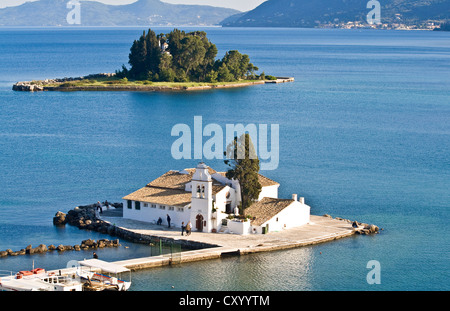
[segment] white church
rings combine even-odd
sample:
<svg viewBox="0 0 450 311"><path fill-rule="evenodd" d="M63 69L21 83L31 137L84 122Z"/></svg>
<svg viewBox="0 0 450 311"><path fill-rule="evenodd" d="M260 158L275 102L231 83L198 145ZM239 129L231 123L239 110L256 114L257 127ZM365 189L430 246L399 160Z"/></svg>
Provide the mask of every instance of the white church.
<svg viewBox="0 0 450 311"><path fill-rule="evenodd" d="M310 220L310 207L304 203L304 198L297 199L297 195L293 194L291 199L278 199L278 193L279 183L259 174L259 181L262 187L258 200L245 210L246 219L233 218L238 212L237 206L240 202L240 189L238 181L226 178L225 172L218 172L200 162L196 168L188 168L181 171L169 171L140 189L124 197L123 217L129 219L155 223L161 218L163 224L167 225L167 214L171 219L171 226L180 227L183 221L185 226L190 220L192 226L192 230L202 232L219 232L241 234L264 234L300 226L307 224Z"/></svg>

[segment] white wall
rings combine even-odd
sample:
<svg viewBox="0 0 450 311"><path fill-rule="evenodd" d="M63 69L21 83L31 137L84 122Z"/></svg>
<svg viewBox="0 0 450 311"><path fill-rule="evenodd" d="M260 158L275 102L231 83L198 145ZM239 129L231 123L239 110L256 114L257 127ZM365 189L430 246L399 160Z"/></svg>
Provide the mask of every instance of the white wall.
<svg viewBox="0 0 450 311"><path fill-rule="evenodd" d="M261 191L259 195L258 200L259 201L265 197L274 198L278 198L278 189L279 185L274 185L270 186L262 187Z"/></svg>
<svg viewBox="0 0 450 311"><path fill-rule="evenodd" d="M181 227L181 224L184 220L185 226L190 218L190 210L187 206L183 208L183 213L177 209L180 207L172 207L175 209L169 210L169 205L164 205L166 209L161 209L159 204L155 204L156 208L151 207L153 203L148 203L140 202L140 210L135 210L135 201L132 201L132 208L128 210L128 205L127 200L124 200L123 205L123 218L147 222L152 223L156 223L159 217L163 220L162 224L167 227L167 213L171 219L171 227ZM148 204L147 208L144 204Z"/></svg>
<svg viewBox="0 0 450 311"><path fill-rule="evenodd" d="M250 221L241 222L230 220L229 219L227 226L231 233L245 235L250 233L251 232L251 228Z"/></svg>
<svg viewBox="0 0 450 311"><path fill-rule="evenodd" d="M310 222L310 207L295 200L294 202L268 221L261 226L263 227L269 224L269 232L279 231L290 228L297 227L304 225ZM262 231L262 228L257 228L258 231Z"/></svg>

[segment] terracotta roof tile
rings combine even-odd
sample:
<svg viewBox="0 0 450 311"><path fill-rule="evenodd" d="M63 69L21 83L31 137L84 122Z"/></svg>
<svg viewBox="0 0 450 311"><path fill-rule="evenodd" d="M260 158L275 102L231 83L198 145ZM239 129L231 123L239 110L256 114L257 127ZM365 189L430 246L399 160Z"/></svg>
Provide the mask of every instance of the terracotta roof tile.
<svg viewBox="0 0 450 311"><path fill-rule="evenodd" d="M245 210L245 214L255 218L251 223L258 226L271 219L272 218L285 208L295 201L291 199L281 199L264 197L263 199L253 204Z"/></svg>
<svg viewBox="0 0 450 311"><path fill-rule="evenodd" d="M191 202L191 191L185 191L186 184L190 182L195 171L195 168L187 168L181 172L172 170L162 175L148 184L144 187L124 197L123 199L137 201L175 206L185 206ZM262 186L278 185L278 183L260 174L259 175L259 180ZM227 186L213 179L213 195L219 192ZM209 173L211 174L218 173L225 177L225 172L217 172L213 169L209 167Z"/></svg>
<svg viewBox="0 0 450 311"><path fill-rule="evenodd" d="M191 203L191 192L187 192L183 190L163 188L153 187L146 186L124 197L123 199L164 205L175 206L185 206Z"/></svg>
<svg viewBox="0 0 450 311"><path fill-rule="evenodd" d="M258 175L258 179L262 187L270 186L275 185L279 185L279 183L262 175L259 172ZM226 177L226 172L216 172L219 174L225 177Z"/></svg>

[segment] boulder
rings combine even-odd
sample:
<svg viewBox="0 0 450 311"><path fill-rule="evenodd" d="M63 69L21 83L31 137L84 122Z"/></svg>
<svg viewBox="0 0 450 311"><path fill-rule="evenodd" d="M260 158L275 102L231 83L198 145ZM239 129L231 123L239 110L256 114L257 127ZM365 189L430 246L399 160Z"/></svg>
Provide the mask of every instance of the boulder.
<svg viewBox="0 0 450 311"><path fill-rule="evenodd" d="M86 240L82 241L81 246L82 247L94 248L97 247L97 243L93 240L91 239Z"/></svg>
<svg viewBox="0 0 450 311"><path fill-rule="evenodd" d="M373 225L373 224L369 226L369 229L370 233L378 233L379 231L379 227L375 225Z"/></svg>
<svg viewBox="0 0 450 311"><path fill-rule="evenodd" d="M33 249L33 253L44 253L48 251L48 249L46 245L42 244L39 245L39 246Z"/></svg>
<svg viewBox="0 0 450 311"><path fill-rule="evenodd" d="M28 245L25 249L26 254L33 254L34 251L33 250L32 245Z"/></svg>
<svg viewBox="0 0 450 311"><path fill-rule="evenodd" d="M53 224L57 226L64 225L67 223L66 214L60 211L58 211L55 215L53 219Z"/></svg>

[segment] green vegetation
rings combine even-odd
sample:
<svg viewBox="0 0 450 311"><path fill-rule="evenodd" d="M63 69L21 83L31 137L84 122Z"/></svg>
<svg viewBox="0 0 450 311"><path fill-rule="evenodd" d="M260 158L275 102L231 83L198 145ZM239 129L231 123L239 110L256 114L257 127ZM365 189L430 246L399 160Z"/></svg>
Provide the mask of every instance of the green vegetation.
<svg viewBox="0 0 450 311"><path fill-rule="evenodd" d="M208 83L229 82L245 80L263 80L268 77L271 79L276 77L254 74L259 69L251 63L248 55L242 54L236 50L228 51L222 59L216 59L218 51L216 46L208 40L206 33L202 31L186 32L175 29L167 34L157 34L150 29L146 32L139 39L135 40L130 50L129 59L130 70L124 64L121 70L116 71L116 77L130 80L160 82L176 82L180 83L193 82Z"/></svg>
<svg viewBox="0 0 450 311"><path fill-rule="evenodd" d="M223 152L227 159L224 162L230 167L225 176L230 179L235 179L239 181L241 193L241 199L240 214L244 214L244 210L252 204L258 197L261 191L262 187L259 181L259 177L258 173L260 168L258 158L249 133L245 133L238 138L236 136L231 144L227 146L227 151Z"/></svg>

